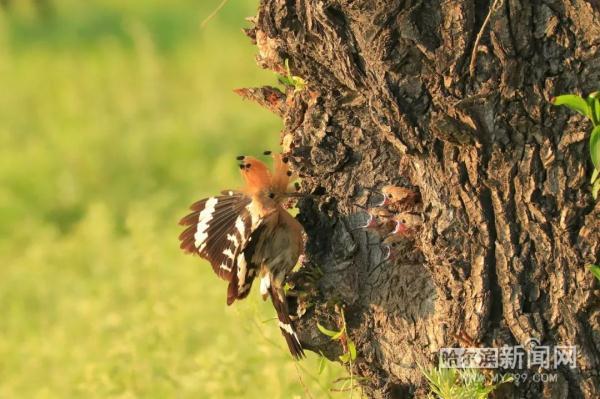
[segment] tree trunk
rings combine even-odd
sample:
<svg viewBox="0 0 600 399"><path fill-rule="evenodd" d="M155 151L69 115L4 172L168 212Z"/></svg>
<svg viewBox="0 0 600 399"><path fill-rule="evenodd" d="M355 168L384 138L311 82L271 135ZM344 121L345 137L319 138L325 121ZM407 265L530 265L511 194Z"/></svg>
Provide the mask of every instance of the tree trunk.
<svg viewBox="0 0 600 399"><path fill-rule="evenodd" d="M294 281L312 294L297 325L303 345L334 360L341 352L340 345L317 331L316 323L339 328L339 315L333 311L332 303L343 305L350 338L357 344L358 357L352 366L370 398L421 397L427 388L418 366L436 365L439 348L465 346L457 337L468 336L480 346L526 345L530 338L537 338L545 345L577 345L577 369L561 367L556 382L527 381L504 389L497 397L600 398L600 286L584 265L599 262L600 207L590 194L589 179L592 169L586 144L590 127L581 116L549 104L554 96L565 93L585 93L600 89L600 0L501 0L493 1L371 0L262 0L255 26L247 30L259 48L259 64L280 72L287 58L293 75L304 78L307 90L252 89L243 92L280 114L286 122L281 139L294 167L302 176L302 191L321 195L301 200L299 217L308 235L306 261ZM409 244L391 260L383 263L379 236L357 228L366 215L358 206L369 199L365 192L390 184L412 187L421 193L423 224Z"/></svg>

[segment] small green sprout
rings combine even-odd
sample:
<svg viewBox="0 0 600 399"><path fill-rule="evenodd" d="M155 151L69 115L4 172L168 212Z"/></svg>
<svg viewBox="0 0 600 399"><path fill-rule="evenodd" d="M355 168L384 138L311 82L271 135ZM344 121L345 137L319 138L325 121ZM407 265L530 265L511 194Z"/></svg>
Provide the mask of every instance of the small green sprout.
<svg viewBox="0 0 600 399"><path fill-rule="evenodd" d="M505 375L496 385L486 381L486 377L482 373L475 369L437 368L433 368L428 371L419 366L423 374L428 381L431 392L427 398L432 399L436 398L443 399L485 399L489 398L490 394L497 389L499 385L512 381L512 377Z"/></svg>
<svg viewBox="0 0 600 399"><path fill-rule="evenodd" d="M599 174L598 169L594 169L591 180L592 188L592 194L594 199L597 199L599 188L600 190L600 179L598 179Z"/></svg>
<svg viewBox="0 0 600 399"><path fill-rule="evenodd" d="M280 83L286 86L294 88L294 92L300 92L306 89L307 84L305 80L302 78L291 74L291 71L289 65L289 60L286 58L285 63L286 75L278 75L278 79Z"/></svg>
<svg viewBox="0 0 600 399"><path fill-rule="evenodd" d="M596 278L600 281L600 266L598 265L591 264L587 266L589 269Z"/></svg>
<svg viewBox="0 0 600 399"><path fill-rule="evenodd" d="M558 106L563 105L583 115L592 121L592 130L590 135L589 144L590 157L594 167L590 183L592 187L591 190L592 195L595 200L598 198L598 194L600 190L600 90L592 93L585 99L577 95L570 94L558 96L554 99L553 104ZM588 265L588 267L595 277L600 280L600 266L596 265Z"/></svg>
<svg viewBox="0 0 600 399"><path fill-rule="evenodd" d="M353 364L357 357L357 352L355 344L348 335L347 330L347 326L344 312L336 305L335 307L341 317L341 329L338 331L329 329L317 322L317 327L321 333L329 337L333 341L339 341L341 344L344 351L342 355L339 356L339 360L344 364L348 364L350 372L349 381L349 387L351 398L354 390L354 383L355 381L353 373Z"/></svg>
<svg viewBox="0 0 600 399"><path fill-rule="evenodd" d="M318 373L320 376L323 372L325 368L326 364L326 358L322 352L319 352L320 354L319 362L318 367Z"/></svg>
<svg viewBox="0 0 600 399"><path fill-rule="evenodd" d="M585 99L577 95L570 94L558 96L554 99L553 104L558 106L563 105L583 115L592 121L592 127L589 143L589 148L591 160L595 168L591 180L593 198L597 199L598 193L600 189L600 181L599 177L600 163L600 91L593 92Z"/></svg>
<svg viewBox="0 0 600 399"><path fill-rule="evenodd" d="M338 357L342 363L351 363L356 359L357 355L356 347L355 343L351 340L347 333L347 328L345 318L343 311L340 312L342 320L342 326L341 330L337 331L328 329L319 323L316 324L321 333L329 337L334 341L340 341L344 349L344 353Z"/></svg>

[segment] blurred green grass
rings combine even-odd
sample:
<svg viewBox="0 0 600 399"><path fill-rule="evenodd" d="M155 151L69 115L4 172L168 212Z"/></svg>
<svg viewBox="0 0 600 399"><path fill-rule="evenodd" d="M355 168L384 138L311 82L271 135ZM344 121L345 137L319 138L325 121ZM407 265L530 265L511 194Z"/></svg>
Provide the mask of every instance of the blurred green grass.
<svg viewBox="0 0 600 399"><path fill-rule="evenodd" d="M277 148L280 120L252 103L245 103L232 92L232 88L275 83L275 76L256 67L253 47L240 31L244 17L255 14L258 1L232 0L201 30L200 23L220 1L152 0L119 1L115 0L54 1L51 17L41 17L24 1L14 0L16 7L9 13L0 13L0 304L0 398L285 398L306 397L297 368L303 367L302 379L315 398L328 397L327 387L341 372L333 366L317 377L318 360L315 355L297 366L290 358L273 318L273 309L255 296L230 308L225 305L225 286L200 259L183 255L178 248L178 220L194 200L239 183L235 155Z"/></svg>

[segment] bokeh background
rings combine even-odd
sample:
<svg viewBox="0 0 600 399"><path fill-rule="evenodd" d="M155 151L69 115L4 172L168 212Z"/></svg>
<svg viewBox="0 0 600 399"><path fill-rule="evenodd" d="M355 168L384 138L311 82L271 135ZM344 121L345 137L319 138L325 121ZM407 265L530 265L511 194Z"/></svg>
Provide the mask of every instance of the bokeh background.
<svg viewBox="0 0 600 399"><path fill-rule="evenodd" d="M217 7L221 0L48 0L49 7L36 8L34 0L13 0L9 10L0 10L0 398L269 398L332 397L329 388L342 370L329 364L319 373L319 357L312 355L298 365L292 360L279 333L271 306L260 301L258 293L232 307L225 306L225 286L199 258L183 255L178 248L178 220L194 200L240 184L235 156L277 148L280 122L276 117L233 94L233 88L277 83L273 73L258 69L254 60L256 50L241 32L245 17L256 14L257 0L230 0L203 28L200 23Z"/></svg>

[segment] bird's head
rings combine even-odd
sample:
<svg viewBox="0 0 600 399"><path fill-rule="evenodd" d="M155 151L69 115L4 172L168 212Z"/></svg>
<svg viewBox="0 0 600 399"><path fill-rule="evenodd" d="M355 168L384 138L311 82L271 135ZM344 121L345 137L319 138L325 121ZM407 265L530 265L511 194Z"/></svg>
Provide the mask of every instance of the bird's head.
<svg viewBox="0 0 600 399"><path fill-rule="evenodd" d="M289 169L287 158L283 157L279 154L273 154L274 163L273 172L261 161L251 156L241 156L237 159L241 161L240 170L245 183L244 191L267 206L280 204L294 194L290 188L290 182L296 178Z"/></svg>

